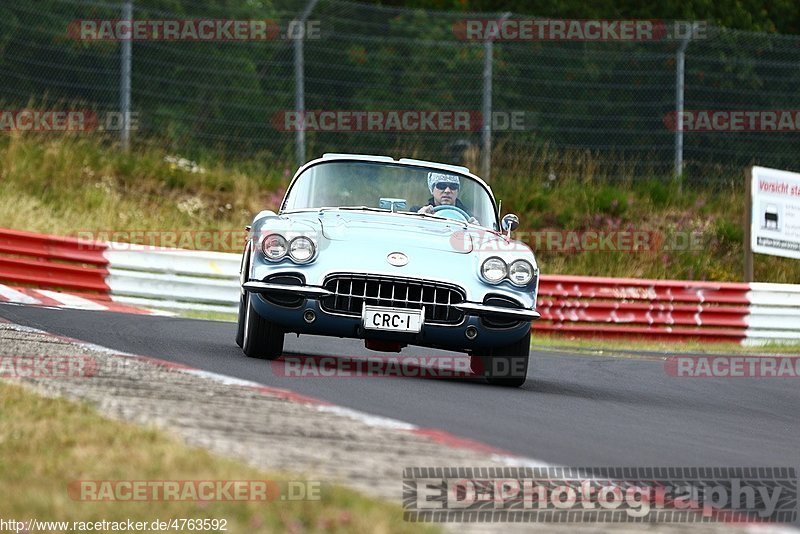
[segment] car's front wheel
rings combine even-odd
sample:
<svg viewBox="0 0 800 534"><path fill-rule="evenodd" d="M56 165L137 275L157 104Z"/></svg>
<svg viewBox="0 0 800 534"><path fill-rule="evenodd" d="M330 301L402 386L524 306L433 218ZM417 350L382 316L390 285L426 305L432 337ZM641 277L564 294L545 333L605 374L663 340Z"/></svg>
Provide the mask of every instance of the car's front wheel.
<svg viewBox="0 0 800 534"><path fill-rule="evenodd" d="M494 348L483 354L472 354L471 359L471 369L476 374L483 375L490 384L509 387L519 387L526 381L530 352L530 339L531 335L530 330L522 339L508 346Z"/></svg>
<svg viewBox="0 0 800 534"><path fill-rule="evenodd" d="M240 289L240 296L238 312L237 330L235 342L239 347L243 347L244 338L247 298L247 293L241 286ZM240 271L240 286L243 285L249 278L249 261L250 257L248 244L243 252L242 263Z"/></svg>
<svg viewBox="0 0 800 534"><path fill-rule="evenodd" d="M236 343L239 347L243 347L245 326L246 311L245 307L247 303L246 297L247 293L243 291L240 296L238 315L237 330L236 339Z"/></svg>
<svg viewBox="0 0 800 534"><path fill-rule="evenodd" d="M243 341L243 350L246 356L259 359L274 360L282 355L284 342L284 332L279 326L261 316L254 308L252 301L254 295L247 291L244 298L245 304L245 311Z"/></svg>

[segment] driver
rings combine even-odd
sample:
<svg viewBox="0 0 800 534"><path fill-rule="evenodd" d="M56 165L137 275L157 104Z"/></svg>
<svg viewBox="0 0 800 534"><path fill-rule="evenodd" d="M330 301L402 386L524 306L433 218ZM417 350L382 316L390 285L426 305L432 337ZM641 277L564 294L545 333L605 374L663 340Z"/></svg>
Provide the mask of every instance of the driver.
<svg viewBox="0 0 800 534"><path fill-rule="evenodd" d="M426 205L418 208L413 206L412 211L422 214L433 214L433 210L435 206L449 205L457 207L463 210L470 215L469 223L477 223L477 219L471 216L467 208L458 198L460 184L460 180L458 176L441 173L431 172L428 173L427 184L429 189L433 196L429 198Z"/></svg>

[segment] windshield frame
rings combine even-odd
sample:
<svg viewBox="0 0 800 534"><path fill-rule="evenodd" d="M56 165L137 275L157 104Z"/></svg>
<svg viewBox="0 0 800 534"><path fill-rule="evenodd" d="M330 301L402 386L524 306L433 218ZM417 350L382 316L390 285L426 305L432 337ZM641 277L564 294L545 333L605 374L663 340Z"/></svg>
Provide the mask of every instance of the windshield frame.
<svg viewBox="0 0 800 534"><path fill-rule="evenodd" d="M343 206L322 206L314 208L303 208L292 210L285 209L286 203L293 188L300 177L308 170L318 165L330 163L343 163L348 162L367 163L381 166L407 167L405 168L427 171L443 171L454 174L476 183L486 194L490 200L493 212L493 219L494 227L500 231L498 204L491 189L481 178L469 172L465 172L459 167L444 164L438 165L430 161L431 165L426 165L422 162L408 163L398 160L394 160L387 157L377 157L373 160L363 157L324 157L308 162L299 168L288 185L278 213L280 215L291 213L318 211L322 209L339 209ZM413 213L394 212L413 216L418 215ZM480 225L490 229L491 225Z"/></svg>

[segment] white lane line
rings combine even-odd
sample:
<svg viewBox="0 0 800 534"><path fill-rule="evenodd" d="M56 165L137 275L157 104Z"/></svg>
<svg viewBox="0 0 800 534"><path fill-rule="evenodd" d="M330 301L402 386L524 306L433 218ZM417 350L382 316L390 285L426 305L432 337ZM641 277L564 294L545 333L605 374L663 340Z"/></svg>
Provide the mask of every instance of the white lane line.
<svg viewBox="0 0 800 534"><path fill-rule="evenodd" d="M2 299L6 299L11 302L26 304L42 304L42 302L26 294L4 285L0 284L0 296Z"/></svg>
<svg viewBox="0 0 800 534"><path fill-rule="evenodd" d="M223 385L228 385L253 388L263 387L263 385L256 382L246 380L219 374L199 369L190 368L182 370L187 374L189 374L204 378L208 380L214 381Z"/></svg>
<svg viewBox="0 0 800 534"><path fill-rule="evenodd" d="M331 413L359 421L369 426L379 428L385 428L410 431L418 428L416 425L399 420L370 414L356 410L336 405L321 405L315 407L319 412Z"/></svg>
<svg viewBox="0 0 800 534"><path fill-rule="evenodd" d="M60 302L69 308L104 311L108 310L107 307L96 302L68 293L63 293L41 289L34 290L35 291L49 298Z"/></svg>

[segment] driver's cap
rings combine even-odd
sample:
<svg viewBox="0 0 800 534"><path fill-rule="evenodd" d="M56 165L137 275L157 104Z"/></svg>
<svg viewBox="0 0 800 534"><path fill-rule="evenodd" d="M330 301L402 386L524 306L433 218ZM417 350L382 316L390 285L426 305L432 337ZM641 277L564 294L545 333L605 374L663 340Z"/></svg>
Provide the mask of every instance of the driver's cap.
<svg viewBox="0 0 800 534"><path fill-rule="evenodd" d="M433 172L429 172L427 180L428 186L432 195L436 183L442 182L449 183L458 184L460 187L460 180L458 176L448 174Z"/></svg>

